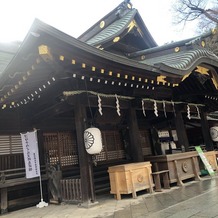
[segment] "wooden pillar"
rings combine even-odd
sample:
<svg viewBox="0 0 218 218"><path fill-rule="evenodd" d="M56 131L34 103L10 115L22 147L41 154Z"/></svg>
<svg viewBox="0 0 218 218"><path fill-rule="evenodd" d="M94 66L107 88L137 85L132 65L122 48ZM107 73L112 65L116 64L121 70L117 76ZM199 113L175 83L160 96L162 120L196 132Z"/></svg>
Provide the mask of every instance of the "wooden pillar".
<svg viewBox="0 0 218 218"><path fill-rule="evenodd" d="M187 135L185 126L182 115L181 111L176 107L175 110L176 108L175 121L175 125L178 139L178 143L180 147L184 146L186 152L187 150L188 152L189 143Z"/></svg>
<svg viewBox="0 0 218 218"><path fill-rule="evenodd" d="M44 143L43 140L43 132L41 130L37 130L38 147L39 151L40 165L45 165L45 155L44 151L45 151L43 144Z"/></svg>
<svg viewBox="0 0 218 218"><path fill-rule="evenodd" d="M206 145L206 150L209 151L214 150L214 147L213 142L211 138L210 133L208 122L206 117L206 113L202 110L200 111L201 123L202 133L205 145Z"/></svg>
<svg viewBox="0 0 218 218"><path fill-rule="evenodd" d="M140 162L144 161L144 159L141 145L140 140L140 134L137 119L136 112L134 108L130 107L128 111L128 120L129 130L130 142L132 157L134 162Z"/></svg>
<svg viewBox="0 0 218 218"><path fill-rule="evenodd" d="M77 138L78 154L79 158L80 174L81 179L82 199L83 202L81 206L88 207L93 203L97 200L96 199L94 189L94 185L93 168L91 156L86 151L84 143L84 131L86 128L86 118L87 120L86 113L86 108L81 104L80 99L81 98L77 97L77 102L74 109L75 113L75 121Z"/></svg>
<svg viewBox="0 0 218 218"><path fill-rule="evenodd" d="M1 188L1 204L0 202L1 206L1 214L7 213L8 211L8 196L7 187L3 188Z"/></svg>

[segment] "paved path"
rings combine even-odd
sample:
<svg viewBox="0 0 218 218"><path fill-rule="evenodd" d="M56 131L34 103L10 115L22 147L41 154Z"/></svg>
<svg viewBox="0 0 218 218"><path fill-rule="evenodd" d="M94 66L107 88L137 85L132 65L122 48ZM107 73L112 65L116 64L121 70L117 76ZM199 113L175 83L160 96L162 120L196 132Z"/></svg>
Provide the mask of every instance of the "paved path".
<svg viewBox="0 0 218 218"><path fill-rule="evenodd" d="M185 183L185 187L174 187L169 190L164 190L164 192L157 192L152 194L146 193L140 193L137 199L132 199L130 195L122 195L122 200L114 200L112 195L99 196L97 205L88 209L78 207L75 205L54 205L50 203L48 207L40 208L32 207L16 211L0 216L0 218L125 218L142 218L146 217L155 218L163 218L167 217L174 218L186 218L190 217L194 218L209 217L218 217L218 178L217 176L213 178L206 177L200 182L193 181Z"/></svg>

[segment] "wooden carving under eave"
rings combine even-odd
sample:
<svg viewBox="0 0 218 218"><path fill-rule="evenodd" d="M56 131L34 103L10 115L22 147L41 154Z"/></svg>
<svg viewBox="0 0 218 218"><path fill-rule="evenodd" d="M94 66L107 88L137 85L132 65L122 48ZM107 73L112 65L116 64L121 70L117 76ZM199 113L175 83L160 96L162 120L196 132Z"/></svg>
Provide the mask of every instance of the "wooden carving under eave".
<svg viewBox="0 0 218 218"><path fill-rule="evenodd" d="M218 78L217 73L212 70L201 66L197 66L197 69L194 71L204 75L208 75L210 76L213 83L216 89L218 89Z"/></svg>
<svg viewBox="0 0 218 218"><path fill-rule="evenodd" d="M157 77L157 82L161 83L159 82L163 83L164 86L166 82L167 83L166 79L165 81L166 77L166 76L161 75Z"/></svg>
<svg viewBox="0 0 218 218"><path fill-rule="evenodd" d="M137 29L137 30L142 37L143 34L141 30L137 24L135 20L133 20L129 23L128 28L128 32L130 32L135 26Z"/></svg>
<svg viewBox="0 0 218 218"><path fill-rule="evenodd" d="M202 74L209 75L208 71L210 70L206 68L201 66L197 66L197 69L194 71L199 73Z"/></svg>
<svg viewBox="0 0 218 218"><path fill-rule="evenodd" d="M212 35L211 36L206 38L205 43L205 47L206 47L211 50L214 54L218 55L218 33L217 29L214 29L210 32L212 32Z"/></svg>
<svg viewBox="0 0 218 218"><path fill-rule="evenodd" d="M39 54L45 62L49 62L53 60L53 57L51 53L50 48L46 45L40 45L38 48Z"/></svg>

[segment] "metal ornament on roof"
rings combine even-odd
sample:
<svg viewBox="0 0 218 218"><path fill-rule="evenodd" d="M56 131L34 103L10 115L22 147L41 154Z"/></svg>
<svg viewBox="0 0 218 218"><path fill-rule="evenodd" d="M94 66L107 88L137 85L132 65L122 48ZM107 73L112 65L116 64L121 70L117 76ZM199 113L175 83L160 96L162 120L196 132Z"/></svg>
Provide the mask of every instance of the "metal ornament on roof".
<svg viewBox="0 0 218 218"><path fill-rule="evenodd" d="M120 117L121 116L120 109L119 100L116 94L115 95L116 101L116 105L117 113Z"/></svg>
<svg viewBox="0 0 218 218"><path fill-rule="evenodd" d="M98 93L97 97L98 95L98 110L101 116L103 115L102 108L101 99Z"/></svg>
<svg viewBox="0 0 218 218"><path fill-rule="evenodd" d="M156 116L157 117L158 117L158 113L157 104L156 100L154 100L154 113Z"/></svg>
<svg viewBox="0 0 218 218"><path fill-rule="evenodd" d="M87 153L92 154L97 154L101 152L102 150L102 141L101 132L98 128L93 127L86 129L84 132L84 140L85 146Z"/></svg>
<svg viewBox="0 0 218 218"><path fill-rule="evenodd" d="M144 104L144 100L140 101L142 102L142 108L143 114L146 118L145 108Z"/></svg>

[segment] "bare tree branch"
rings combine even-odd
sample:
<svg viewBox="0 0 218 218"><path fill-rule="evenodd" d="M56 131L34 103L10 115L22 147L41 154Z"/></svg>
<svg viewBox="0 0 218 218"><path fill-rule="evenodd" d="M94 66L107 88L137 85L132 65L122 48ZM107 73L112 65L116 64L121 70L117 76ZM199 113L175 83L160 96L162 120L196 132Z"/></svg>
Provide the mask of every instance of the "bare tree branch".
<svg viewBox="0 0 218 218"><path fill-rule="evenodd" d="M211 0L177 0L173 6L173 7L175 14L175 23L179 24L183 23L185 26L186 22L197 20L201 25L202 26L206 27L217 26L218 24L218 13L217 0L216 3Z"/></svg>

